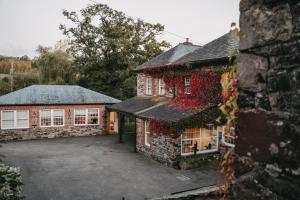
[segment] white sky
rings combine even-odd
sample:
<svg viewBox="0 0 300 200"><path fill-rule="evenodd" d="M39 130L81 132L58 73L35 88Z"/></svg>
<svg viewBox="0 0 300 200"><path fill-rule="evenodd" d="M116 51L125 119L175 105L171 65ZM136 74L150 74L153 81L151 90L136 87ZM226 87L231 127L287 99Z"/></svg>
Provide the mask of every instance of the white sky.
<svg viewBox="0 0 300 200"><path fill-rule="evenodd" d="M229 31L231 22L239 22L239 0L94 0L98 2L107 4L114 9L121 11L134 18L140 18L148 22L155 23L159 22L165 26L166 31L162 38L170 42L173 46L185 40L168 32L170 32L185 38L188 37L196 44L204 44L224 34ZM66 20L62 14L62 9L66 9L70 11L78 11L83 8L88 4L92 4L91 0L0 0L0 55L13 56L21 56L26 54L32 57L36 55L35 50L37 45L52 46L59 40L65 38L58 28L60 23L66 23Z"/></svg>

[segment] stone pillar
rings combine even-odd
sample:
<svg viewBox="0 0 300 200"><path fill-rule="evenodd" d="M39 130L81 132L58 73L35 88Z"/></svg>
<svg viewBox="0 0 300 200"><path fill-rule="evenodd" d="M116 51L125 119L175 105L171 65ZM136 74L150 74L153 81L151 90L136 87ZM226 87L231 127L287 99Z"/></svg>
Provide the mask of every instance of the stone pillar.
<svg viewBox="0 0 300 200"><path fill-rule="evenodd" d="M237 162L235 167L236 171L237 181L232 190L234 199L300 199L300 193L300 0L241 0L240 5L240 52L238 67L239 90L240 94L239 101L240 112L238 117L237 132L238 137L236 146Z"/></svg>

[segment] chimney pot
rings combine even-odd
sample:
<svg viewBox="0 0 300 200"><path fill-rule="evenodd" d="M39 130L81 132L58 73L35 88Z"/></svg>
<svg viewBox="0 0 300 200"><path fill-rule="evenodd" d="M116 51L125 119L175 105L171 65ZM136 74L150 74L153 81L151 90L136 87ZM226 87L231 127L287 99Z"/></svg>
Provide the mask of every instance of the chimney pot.
<svg viewBox="0 0 300 200"><path fill-rule="evenodd" d="M239 30L236 23L234 22L231 23L231 27L230 31L234 36L238 37L239 35Z"/></svg>
<svg viewBox="0 0 300 200"><path fill-rule="evenodd" d="M186 41L181 44L189 45L192 45L192 43L189 38L186 38Z"/></svg>

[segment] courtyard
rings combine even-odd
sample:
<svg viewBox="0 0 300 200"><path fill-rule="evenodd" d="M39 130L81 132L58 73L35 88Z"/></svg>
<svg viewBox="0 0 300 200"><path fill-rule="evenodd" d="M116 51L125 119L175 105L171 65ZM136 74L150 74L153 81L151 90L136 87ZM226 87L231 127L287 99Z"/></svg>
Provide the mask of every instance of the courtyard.
<svg viewBox="0 0 300 200"><path fill-rule="evenodd" d="M23 189L23 193L28 200L49 200L64 199L81 200L104 199L115 200L125 198L126 200L145 199L166 195L213 185L219 182L218 173L215 168L209 165L205 165L201 168L190 170L178 170L165 166L138 153L133 153L133 146L124 137L125 143L119 144L117 135L105 135L101 136L81 137L35 140L10 142L3 144L0 150L3 163L13 166L18 166L21 168L22 180L24 184Z"/></svg>

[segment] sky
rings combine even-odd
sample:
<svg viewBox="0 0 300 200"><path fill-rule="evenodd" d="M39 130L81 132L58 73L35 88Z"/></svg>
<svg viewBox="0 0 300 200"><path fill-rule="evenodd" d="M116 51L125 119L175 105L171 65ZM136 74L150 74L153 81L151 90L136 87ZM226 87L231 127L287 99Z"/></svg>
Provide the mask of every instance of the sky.
<svg viewBox="0 0 300 200"><path fill-rule="evenodd" d="M54 46L58 40L65 39L62 33L59 29L59 24L68 24L68 22L62 14L63 9L71 11L78 11L94 1L106 4L112 8L123 12L127 15L136 19L139 18L151 23L162 23L165 27L165 33L159 38L170 42L172 46L184 41L187 37L195 44L202 45L226 33L230 30L230 24L233 22L239 22L239 0L142 0L0 0L0 55L11 56L20 56L27 55L32 58L37 55L35 50L38 45L49 46Z"/></svg>

